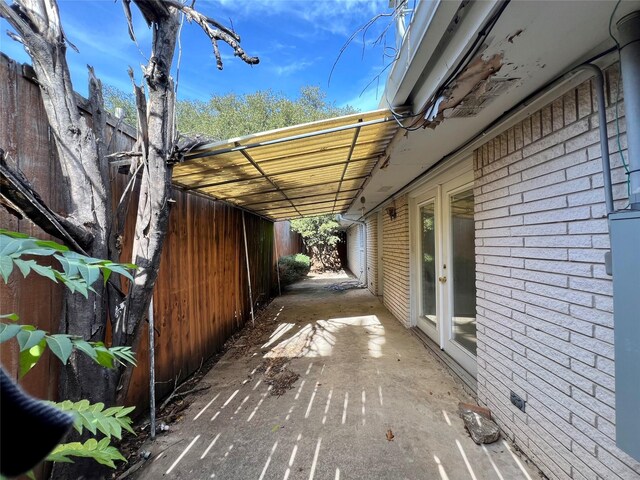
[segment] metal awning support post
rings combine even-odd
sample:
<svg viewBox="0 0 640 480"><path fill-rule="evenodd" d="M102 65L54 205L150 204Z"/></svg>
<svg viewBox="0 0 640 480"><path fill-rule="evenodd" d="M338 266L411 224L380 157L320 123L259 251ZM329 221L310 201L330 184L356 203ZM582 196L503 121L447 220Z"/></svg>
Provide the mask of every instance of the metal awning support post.
<svg viewBox="0 0 640 480"><path fill-rule="evenodd" d="M248 251L246 229L245 217L245 213L246 212L242 211L242 215L243 231L245 252L246 266L247 271L248 285L250 304L250 309L252 321L253 327L255 324L254 307L253 303L252 288L250 271L249 256Z"/></svg>
<svg viewBox="0 0 640 480"><path fill-rule="evenodd" d="M275 247L276 265L276 269L278 286L278 290L280 297L281 295L281 284L279 272L279 256L278 252L277 235L277 229L275 223L274 224L274 243Z"/></svg>
<svg viewBox="0 0 640 480"><path fill-rule="evenodd" d="M150 435L152 440L154 440L156 435L156 419L155 412L156 408L155 395L155 343L154 335L155 331L154 320L154 304L153 297L152 295L148 310L148 324L149 346L150 381L149 385L150 391Z"/></svg>

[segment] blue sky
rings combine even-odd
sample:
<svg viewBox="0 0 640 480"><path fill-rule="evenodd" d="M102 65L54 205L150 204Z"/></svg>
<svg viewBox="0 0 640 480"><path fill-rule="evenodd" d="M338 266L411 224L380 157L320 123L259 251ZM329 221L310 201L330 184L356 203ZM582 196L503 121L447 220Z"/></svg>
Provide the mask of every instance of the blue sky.
<svg viewBox="0 0 640 480"><path fill-rule="evenodd" d="M370 45L389 22L388 18L381 19L370 30L364 42L360 34L343 53L328 86L329 72L342 47L351 34L376 14L389 12L388 0L226 0L211 1L198 0L195 8L226 25L231 23L242 38L242 45L249 54L259 56L260 64L252 67L233 57L231 48L221 43L225 70L217 71L209 40L196 25L185 23L182 34L182 57L180 67L179 97L205 100L212 94L236 93L241 94L269 88L294 97L303 85L319 85L327 94L328 99L340 106L349 104L361 110L376 109L382 93L387 72L381 73L385 64L383 47ZM132 66L140 82L140 64L146 63L152 34L137 12L134 18L139 48L130 40L120 2L111 0L59 0L62 22L68 37L80 50L79 54L69 49L68 57L75 89L86 95L87 64L93 65L102 81L129 92L131 88L127 73L128 66ZM19 61L28 63L29 59L21 45L6 37L7 22L1 21L0 50ZM387 36L387 45L394 46L394 33L391 27Z"/></svg>

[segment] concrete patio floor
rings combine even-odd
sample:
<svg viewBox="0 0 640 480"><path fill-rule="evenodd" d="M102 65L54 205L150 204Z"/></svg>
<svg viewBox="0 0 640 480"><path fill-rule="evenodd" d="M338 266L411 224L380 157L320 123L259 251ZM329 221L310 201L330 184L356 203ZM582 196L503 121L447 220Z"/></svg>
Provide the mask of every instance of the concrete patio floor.
<svg viewBox="0 0 640 480"><path fill-rule="evenodd" d="M264 314L271 323L264 342L238 356L238 349L230 349L202 380L212 387L193 399L182 420L174 424L168 433L159 435L152 448L153 458L137 478L147 479L167 478L186 479L444 479L495 479L506 480L539 478L537 470L518 455L512 445L502 440L487 446L477 446L469 437L457 412L458 401L473 402L460 385L420 342L395 319L375 296L362 289L336 291L326 287L350 279L345 275L323 275L305 279L269 305ZM294 386L280 397L271 395L262 373L255 371L266 357L290 356L289 368L301 375ZM386 435L390 429L394 437L390 442Z"/></svg>

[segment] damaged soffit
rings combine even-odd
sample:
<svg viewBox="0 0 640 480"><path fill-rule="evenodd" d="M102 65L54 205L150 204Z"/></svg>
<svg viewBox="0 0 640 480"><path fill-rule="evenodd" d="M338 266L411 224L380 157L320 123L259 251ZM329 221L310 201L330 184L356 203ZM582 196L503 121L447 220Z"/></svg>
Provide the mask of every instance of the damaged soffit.
<svg viewBox="0 0 640 480"><path fill-rule="evenodd" d="M445 119L454 117L463 118L476 115L493 100L505 92L513 85L517 78L501 78L496 76L502 67L503 55L499 53L486 58L481 54L476 57L454 80L451 86L446 89L440 101L436 103L435 112L426 119L424 126L434 128Z"/></svg>

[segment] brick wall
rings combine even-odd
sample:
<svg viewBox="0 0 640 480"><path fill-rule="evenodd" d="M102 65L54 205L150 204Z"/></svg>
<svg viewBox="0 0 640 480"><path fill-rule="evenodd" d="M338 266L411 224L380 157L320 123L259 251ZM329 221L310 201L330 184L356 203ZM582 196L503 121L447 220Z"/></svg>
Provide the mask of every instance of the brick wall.
<svg viewBox="0 0 640 480"><path fill-rule="evenodd" d="M476 221L478 364L478 398L493 410L500 425L550 478L595 479L639 478L640 464L615 447L614 370L612 283L604 268L604 254L609 247L604 201L595 92L589 81L559 98L478 149L474 154ZM626 206L626 179L617 148L614 106L617 83L617 65L607 71L607 113L616 209ZM510 389L527 400L526 413L522 413L509 403ZM619 104L621 146L626 149L624 106Z"/></svg>
<svg viewBox="0 0 640 480"><path fill-rule="evenodd" d="M378 295L378 220L377 215L366 219L366 231L367 253L367 270L368 290L374 295Z"/></svg>
<svg viewBox="0 0 640 480"><path fill-rule="evenodd" d="M347 267L359 280L363 280L364 275L363 264L363 257L361 253L362 231L361 225L353 224L347 230Z"/></svg>
<svg viewBox="0 0 640 480"><path fill-rule="evenodd" d="M404 195L382 209L384 213L383 228L383 272L384 276L383 295L383 303L397 319L401 321L406 327L410 326L409 310L410 312L409 297L410 292L409 283L410 272L409 267L409 214L408 197ZM392 220L386 211L390 207L396 207L396 218Z"/></svg>

